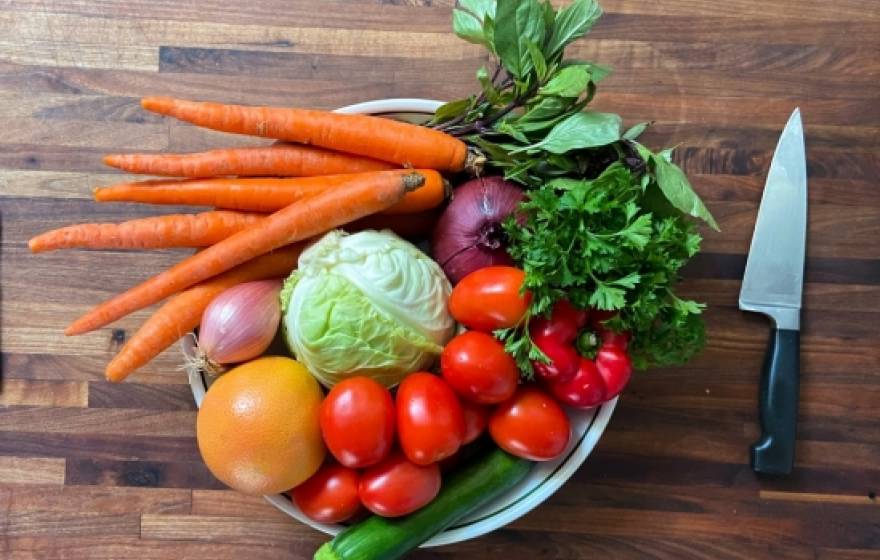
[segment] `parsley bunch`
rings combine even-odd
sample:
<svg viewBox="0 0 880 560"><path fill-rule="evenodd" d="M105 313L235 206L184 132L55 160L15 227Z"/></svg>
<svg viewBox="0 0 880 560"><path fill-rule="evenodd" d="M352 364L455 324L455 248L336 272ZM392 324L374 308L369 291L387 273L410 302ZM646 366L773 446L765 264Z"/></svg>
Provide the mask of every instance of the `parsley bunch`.
<svg viewBox="0 0 880 560"><path fill-rule="evenodd" d="M608 326L633 333L630 355L637 367L683 363L703 346L702 305L674 294L679 270L699 249L701 239L692 218L701 219L717 230L717 225L679 167L672 162L670 149L655 153L636 141L649 123L639 123L623 133L619 115L592 111L587 108L608 69L588 61L564 59L564 47L584 35L602 14L595 0L576 0L558 12L547 0L460 0L452 18L455 31L463 39L485 46L498 62L491 74L485 67L476 72L482 92L444 105L437 111L432 126L464 139L487 155L489 166L527 187L529 197L521 206L519 220L506 223L510 255L526 272L525 288L533 293L529 317L548 313L554 302L566 298L579 307L619 311ZM497 333L526 376L532 375L531 360L547 358L530 342L526 323Z"/></svg>

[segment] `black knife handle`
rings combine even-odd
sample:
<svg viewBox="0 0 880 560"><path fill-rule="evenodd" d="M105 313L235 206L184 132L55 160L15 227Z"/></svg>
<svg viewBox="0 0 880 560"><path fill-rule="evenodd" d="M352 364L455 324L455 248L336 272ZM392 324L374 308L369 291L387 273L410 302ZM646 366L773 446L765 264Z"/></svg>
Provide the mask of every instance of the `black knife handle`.
<svg viewBox="0 0 880 560"><path fill-rule="evenodd" d="M771 333L762 371L760 389L760 420L762 431L761 439L751 446L751 466L755 472L778 475L790 473L793 465L796 434L799 393L799 331L774 328Z"/></svg>

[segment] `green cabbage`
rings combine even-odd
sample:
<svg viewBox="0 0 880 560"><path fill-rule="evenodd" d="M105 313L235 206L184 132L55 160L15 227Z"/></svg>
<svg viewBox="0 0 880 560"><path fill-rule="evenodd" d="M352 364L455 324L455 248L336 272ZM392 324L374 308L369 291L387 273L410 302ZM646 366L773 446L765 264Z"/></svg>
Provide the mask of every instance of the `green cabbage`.
<svg viewBox="0 0 880 560"><path fill-rule="evenodd" d="M332 231L306 250L299 259L299 267L287 280L281 295L285 338L292 352L322 384L329 387L348 376L366 375L389 387L395 385L407 374L430 366L454 332L455 323L446 309L451 286L438 264L413 245L387 230L383 231L365 231L350 235L340 231Z"/></svg>

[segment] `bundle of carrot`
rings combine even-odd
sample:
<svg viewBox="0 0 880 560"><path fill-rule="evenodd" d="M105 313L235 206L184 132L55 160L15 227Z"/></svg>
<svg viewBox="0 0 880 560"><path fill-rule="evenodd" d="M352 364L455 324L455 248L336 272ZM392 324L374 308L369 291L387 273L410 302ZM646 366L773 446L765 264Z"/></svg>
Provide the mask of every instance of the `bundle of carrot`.
<svg viewBox="0 0 880 560"><path fill-rule="evenodd" d="M189 154L115 154L104 157L105 164L133 173L174 177L169 179L124 183L94 190L95 200L215 207L211 212L154 216L115 224L78 224L50 231L32 238L28 244L33 252L72 248L115 249L204 248L169 269L95 307L65 329L68 336L93 331L138 310L169 298L128 341L106 369L107 380L121 381L194 328L211 300L224 290L239 283L286 276L294 267L305 241L341 225L351 229L390 227L405 236L421 231L448 195L448 185L439 172L459 172L478 163L463 141L436 130L377 117L288 108L252 107L149 97L140 102L145 109L219 131L259 136L284 141L268 147L227 148Z"/></svg>

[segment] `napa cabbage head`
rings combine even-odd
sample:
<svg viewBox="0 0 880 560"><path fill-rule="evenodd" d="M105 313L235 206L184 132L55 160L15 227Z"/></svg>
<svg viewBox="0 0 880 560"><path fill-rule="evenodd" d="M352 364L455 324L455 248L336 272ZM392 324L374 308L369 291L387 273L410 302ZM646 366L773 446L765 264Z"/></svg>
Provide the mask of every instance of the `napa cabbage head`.
<svg viewBox="0 0 880 560"><path fill-rule="evenodd" d="M453 333L455 324L446 307L452 287L438 264L413 245L390 231L364 231L350 235L338 230L328 233L301 254L298 268L287 280L281 296L284 334L291 352L328 388L345 378L362 375L368 376L388 387L395 385L407 374L431 366Z"/></svg>

